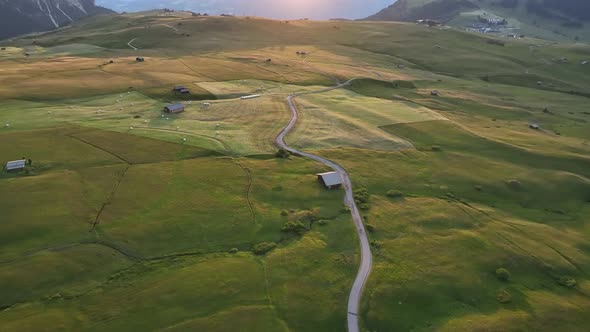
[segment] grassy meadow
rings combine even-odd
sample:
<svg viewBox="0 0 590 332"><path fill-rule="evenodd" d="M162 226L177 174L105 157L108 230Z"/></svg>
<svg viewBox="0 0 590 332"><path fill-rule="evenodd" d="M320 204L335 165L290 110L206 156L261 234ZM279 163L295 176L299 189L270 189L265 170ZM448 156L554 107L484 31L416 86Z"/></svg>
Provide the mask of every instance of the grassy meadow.
<svg viewBox="0 0 590 332"><path fill-rule="evenodd" d="M332 159L349 170L355 189L367 188L370 198L362 213L369 231L375 264L362 300L361 331L588 331L590 303L590 139L588 103L590 68L579 63L590 58L590 46L531 39L508 41L504 47L488 43L490 37L404 23L277 21L248 17L192 17L186 13L153 12L93 17L59 30L0 42L0 128L1 162L23 158L33 161L22 173L0 172L0 330L5 331L187 331L345 331L347 298L358 267L358 240L340 190L327 191L317 183L315 175L328 169L301 157L275 158L274 139L291 117L285 98L294 92L301 119L286 141L294 146ZM183 101L187 110L179 114L163 114L163 105ZM305 94L355 78L348 87L323 93ZM285 223L299 221L306 227L301 233L283 229ZM192 90L189 96L174 95L171 88L181 84ZM259 98L243 100L239 97L260 94ZM565 56L570 63L552 61Z"/></svg>

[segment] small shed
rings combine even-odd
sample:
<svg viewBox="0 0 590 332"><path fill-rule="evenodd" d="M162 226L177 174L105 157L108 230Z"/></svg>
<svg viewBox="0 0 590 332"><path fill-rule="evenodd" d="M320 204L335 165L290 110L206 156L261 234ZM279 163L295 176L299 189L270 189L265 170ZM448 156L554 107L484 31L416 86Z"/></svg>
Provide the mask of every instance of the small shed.
<svg viewBox="0 0 590 332"><path fill-rule="evenodd" d="M9 171L15 171L22 170L25 168L26 164L26 160L24 158L23 160L9 161L6 165L6 170Z"/></svg>
<svg viewBox="0 0 590 332"><path fill-rule="evenodd" d="M190 94L190 90L186 88L185 88L178 91L182 94Z"/></svg>
<svg viewBox="0 0 590 332"><path fill-rule="evenodd" d="M317 174L318 180L324 186L329 189L335 189L341 187L343 183L342 179L338 173L336 172L325 172L327 173L323 173Z"/></svg>
<svg viewBox="0 0 590 332"><path fill-rule="evenodd" d="M256 94L254 95L242 96L241 99L244 100L253 99L261 97L261 95Z"/></svg>
<svg viewBox="0 0 590 332"><path fill-rule="evenodd" d="M142 57L136 57L136 62L143 62L146 60Z"/></svg>
<svg viewBox="0 0 590 332"><path fill-rule="evenodd" d="M539 130L540 128L541 127L537 124L529 124L529 128L533 129L534 130Z"/></svg>
<svg viewBox="0 0 590 332"><path fill-rule="evenodd" d="M188 89L184 86L176 86L171 90L175 92L180 92L181 90Z"/></svg>
<svg viewBox="0 0 590 332"><path fill-rule="evenodd" d="M440 94L438 90L435 90L431 91L431 96L438 96L436 97L440 96Z"/></svg>
<svg viewBox="0 0 590 332"><path fill-rule="evenodd" d="M581 64L584 65L588 65L589 62L585 60L586 61L582 61Z"/></svg>
<svg viewBox="0 0 590 332"><path fill-rule="evenodd" d="M165 106L163 110L164 112L174 114L184 112L185 108L185 105L181 104L173 104L171 105Z"/></svg>

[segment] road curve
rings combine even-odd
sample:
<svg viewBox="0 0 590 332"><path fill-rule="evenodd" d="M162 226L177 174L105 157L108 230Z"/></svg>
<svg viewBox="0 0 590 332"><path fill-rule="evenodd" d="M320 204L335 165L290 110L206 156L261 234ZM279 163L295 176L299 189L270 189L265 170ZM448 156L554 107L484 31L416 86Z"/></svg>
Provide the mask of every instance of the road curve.
<svg viewBox="0 0 590 332"><path fill-rule="evenodd" d="M353 80L337 85L337 86L308 93L295 94L287 96L287 102L292 114L292 117L288 125L280 132L275 141L278 146L294 154L302 156L324 164L336 171L342 178L346 194L344 200L345 205L349 207L360 241L361 253L361 257L360 266L352 288L349 295L347 315L348 329L349 332L359 332L359 326L358 318L360 301L364 287L372 268L372 256L369 242L361 216L353 197L353 190L351 181L349 175L344 168L336 163L324 158L292 148L285 141L285 136L293 130L299 118L299 115L293 99L300 95L321 93L341 88L350 84Z"/></svg>

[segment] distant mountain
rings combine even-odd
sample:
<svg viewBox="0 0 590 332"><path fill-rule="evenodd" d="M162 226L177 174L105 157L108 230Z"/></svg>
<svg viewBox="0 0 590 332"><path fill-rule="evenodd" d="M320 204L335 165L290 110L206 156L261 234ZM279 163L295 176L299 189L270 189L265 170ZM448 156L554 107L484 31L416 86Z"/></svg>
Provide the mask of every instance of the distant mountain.
<svg viewBox="0 0 590 332"><path fill-rule="evenodd" d="M260 16L278 19L294 19L301 18L320 19L339 18L356 19L364 17L379 10L395 0L322 0L318 1L308 0L97 0L97 4L120 12L133 12L165 8L213 14L230 14L250 16Z"/></svg>
<svg viewBox="0 0 590 332"><path fill-rule="evenodd" d="M0 0L0 39L3 39L27 33L52 30L69 24L77 20L85 17L99 14L112 13L112 11L95 5L95 0Z"/></svg>
<svg viewBox="0 0 590 332"><path fill-rule="evenodd" d="M450 20L457 15L464 11L480 8L469 0L434 0L425 2L413 0L399 0L392 5L367 18L367 20L390 21L415 21L421 19L439 20L444 22Z"/></svg>
<svg viewBox="0 0 590 332"><path fill-rule="evenodd" d="M590 24L590 1L574 0L399 0L392 5L365 19L367 20L394 21L403 21L414 22L418 20L434 20L451 26L476 29L489 29L495 32L508 32L535 36L540 38L590 40L590 30L585 27Z"/></svg>

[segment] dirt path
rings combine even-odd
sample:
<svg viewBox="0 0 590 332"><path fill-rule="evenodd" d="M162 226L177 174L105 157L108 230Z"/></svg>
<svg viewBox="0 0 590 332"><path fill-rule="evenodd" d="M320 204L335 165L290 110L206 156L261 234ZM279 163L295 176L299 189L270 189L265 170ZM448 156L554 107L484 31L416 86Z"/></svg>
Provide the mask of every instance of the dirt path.
<svg viewBox="0 0 590 332"><path fill-rule="evenodd" d="M349 175L343 167L327 159L292 148L285 141L285 136L291 132L297 123L299 116L298 112L293 100L300 95L322 93L341 88L350 84L353 80L337 85L337 86L308 93L296 94L288 96L287 102L292 113L292 117L289 123L276 138L276 144L280 147L294 154L302 156L324 164L335 170L339 174L343 181L346 194L343 202L350 208L351 214L360 240L361 254L360 266L352 288L349 295L347 318L349 332L359 332L359 327L358 318L360 301L364 287L372 268L372 256L368 238L366 234L365 228L357 206L354 200L352 184Z"/></svg>
<svg viewBox="0 0 590 332"><path fill-rule="evenodd" d="M129 46L129 47L136 51L139 49L131 44L137 39L139 38L135 38L131 40L126 44Z"/></svg>

